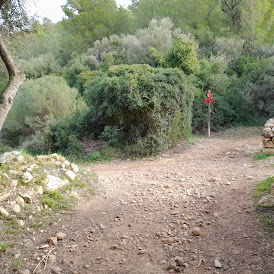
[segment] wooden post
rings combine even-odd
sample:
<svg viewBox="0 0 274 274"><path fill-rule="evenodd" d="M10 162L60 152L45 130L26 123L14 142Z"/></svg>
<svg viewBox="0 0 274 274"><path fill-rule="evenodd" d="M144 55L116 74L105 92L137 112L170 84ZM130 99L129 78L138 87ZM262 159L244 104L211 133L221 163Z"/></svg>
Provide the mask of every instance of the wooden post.
<svg viewBox="0 0 274 274"><path fill-rule="evenodd" d="M211 116L210 118L211 114L211 103L208 103L208 137L210 138L211 129L210 128L210 120Z"/></svg>

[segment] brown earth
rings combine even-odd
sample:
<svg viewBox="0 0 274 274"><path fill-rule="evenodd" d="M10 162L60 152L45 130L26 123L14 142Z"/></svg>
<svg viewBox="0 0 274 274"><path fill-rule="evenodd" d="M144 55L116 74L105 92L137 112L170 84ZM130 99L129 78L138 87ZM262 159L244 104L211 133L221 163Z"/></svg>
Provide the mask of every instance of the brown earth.
<svg viewBox="0 0 274 274"><path fill-rule="evenodd" d="M198 137L190 147L183 144L161 156L137 161L117 161L105 164L93 164L85 166L100 175L100 193L88 202L80 204L73 214L59 216L59 222L55 226L35 235L34 248L44 243L48 237L59 231L65 232L68 236L56 246L52 260L42 273L121 274L159 274L181 272L191 274L222 273L261 274L273 273L274 266L273 239L270 233L263 230L258 214L255 210L253 195L255 184L274 174L273 161L254 162L253 156L262 149L260 136L243 135L234 132L229 136L216 136L210 139ZM37 250L32 254L22 253L24 264L21 268L32 271L46 250ZM192 234L195 227L199 228L196 236ZM3 273L13 273L4 270Z"/></svg>

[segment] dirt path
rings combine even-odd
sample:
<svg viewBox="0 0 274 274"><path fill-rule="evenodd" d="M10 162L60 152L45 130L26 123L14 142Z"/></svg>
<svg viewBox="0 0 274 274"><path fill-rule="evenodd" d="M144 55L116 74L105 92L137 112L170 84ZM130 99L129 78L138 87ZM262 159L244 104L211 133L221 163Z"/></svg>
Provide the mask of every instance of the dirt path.
<svg viewBox="0 0 274 274"><path fill-rule="evenodd" d="M220 273L263 274L272 273L274 268L272 251L273 245L270 235L262 230L257 214L254 209L253 190L255 184L274 174L273 166L265 166L253 162L252 156L260 150L261 136L224 139L223 138L199 139L191 147L179 146L177 153L171 152L167 155L142 161L125 161L106 164L94 164L87 167L99 175L102 182L102 193L78 208L75 215L62 217L62 229L68 236L56 251L57 262L42 273L121 274L158 274L182 271L189 274ZM200 228L195 230L198 236L192 235L195 227Z"/></svg>

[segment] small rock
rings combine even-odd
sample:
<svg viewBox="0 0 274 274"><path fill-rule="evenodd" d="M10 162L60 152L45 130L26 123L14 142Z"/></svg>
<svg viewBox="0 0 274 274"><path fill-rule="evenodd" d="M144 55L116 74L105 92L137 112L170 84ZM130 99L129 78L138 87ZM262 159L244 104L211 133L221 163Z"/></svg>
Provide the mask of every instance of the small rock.
<svg viewBox="0 0 274 274"><path fill-rule="evenodd" d="M201 231L199 227L194 227L193 231L192 229L192 233L194 236L198 236L201 235Z"/></svg>
<svg viewBox="0 0 274 274"><path fill-rule="evenodd" d="M39 249L45 249L49 247L49 244L44 244L40 246Z"/></svg>
<svg viewBox="0 0 274 274"><path fill-rule="evenodd" d="M57 245L57 238L55 237L49 237L47 241L48 241L49 244L53 245Z"/></svg>
<svg viewBox="0 0 274 274"><path fill-rule="evenodd" d="M12 208L15 213L20 213L21 209L19 205L15 203L15 204L12 205Z"/></svg>
<svg viewBox="0 0 274 274"><path fill-rule="evenodd" d="M55 161L54 165L55 163L55 166L59 167L62 166L62 162L58 161Z"/></svg>
<svg viewBox="0 0 274 274"><path fill-rule="evenodd" d="M30 195L21 193L19 193L20 197L23 198L23 199L25 203L29 203L30 204L32 200Z"/></svg>
<svg viewBox="0 0 274 274"><path fill-rule="evenodd" d="M101 229L105 229L106 228L104 224L100 224L99 226Z"/></svg>
<svg viewBox="0 0 274 274"><path fill-rule="evenodd" d="M18 184L18 180L11 180L11 184L10 182L11 187L16 188L16 187Z"/></svg>
<svg viewBox="0 0 274 274"><path fill-rule="evenodd" d="M72 163L71 164L71 168L74 173L78 173L79 172L79 168L76 164Z"/></svg>
<svg viewBox="0 0 274 274"><path fill-rule="evenodd" d="M214 264L215 267L217 268L221 268L222 266L222 265L218 259L215 259Z"/></svg>
<svg viewBox="0 0 274 274"><path fill-rule="evenodd" d="M5 216L3 217L8 217L9 215L8 211L6 210L2 207L0 207L0 215Z"/></svg>
<svg viewBox="0 0 274 274"><path fill-rule="evenodd" d="M18 196L15 201L19 204L24 205L25 202L23 198L19 196Z"/></svg>
<svg viewBox="0 0 274 274"><path fill-rule="evenodd" d="M56 235L57 240L62 240L66 238L66 234L62 232L58 232Z"/></svg>
<svg viewBox="0 0 274 274"><path fill-rule="evenodd" d="M65 159L64 164L67 168L68 167L70 166L70 162L66 160Z"/></svg>
<svg viewBox="0 0 274 274"><path fill-rule="evenodd" d="M36 190L37 194L42 195L44 192L43 187L40 185L39 184L36 188Z"/></svg>
<svg viewBox="0 0 274 274"><path fill-rule="evenodd" d="M23 176L22 177L24 181L29 182L33 179L33 177L31 173L27 171L23 174Z"/></svg>
<svg viewBox="0 0 274 274"><path fill-rule="evenodd" d="M26 223L22 220L17 220L17 222L19 225L19 226L23 227L25 224Z"/></svg>
<svg viewBox="0 0 274 274"><path fill-rule="evenodd" d="M20 273L23 274L30 274L30 271L28 270L24 270Z"/></svg>
<svg viewBox="0 0 274 274"><path fill-rule="evenodd" d="M76 177L76 175L73 171L69 170L66 170L65 173L66 176L69 180L74 181Z"/></svg>

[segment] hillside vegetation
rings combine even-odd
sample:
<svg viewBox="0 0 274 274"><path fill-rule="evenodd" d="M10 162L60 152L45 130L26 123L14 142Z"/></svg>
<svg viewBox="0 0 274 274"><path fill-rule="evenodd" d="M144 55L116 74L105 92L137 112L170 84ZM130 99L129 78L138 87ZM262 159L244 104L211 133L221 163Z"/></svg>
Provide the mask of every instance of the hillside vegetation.
<svg viewBox="0 0 274 274"><path fill-rule="evenodd" d="M82 157L89 150L87 158L95 158L94 153L112 155L118 151L135 156L153 155L177 144L180 139L189 137L192 131L204 132L207 125L207 106L203 101L208 90L212 91L216 100L212 107L212 129L216 131L228 127L239 125L260 125L274 115L274 87L273 3L267 0L241 1L222 0L192 1L134 0L128 9L118 7L113 0L100 1L68 1L63 8L66 18L56 24L45 18L42 24L34 20L25 31L14 31L6 35L3 29L5 40L14 57L20 70L26 74L28 80L22 86L2 130L2 142L10 146L22 146L31 153L61 152L65 154ZM8 79L4 64L0 65L0 90L4 89Z"/></svg>

